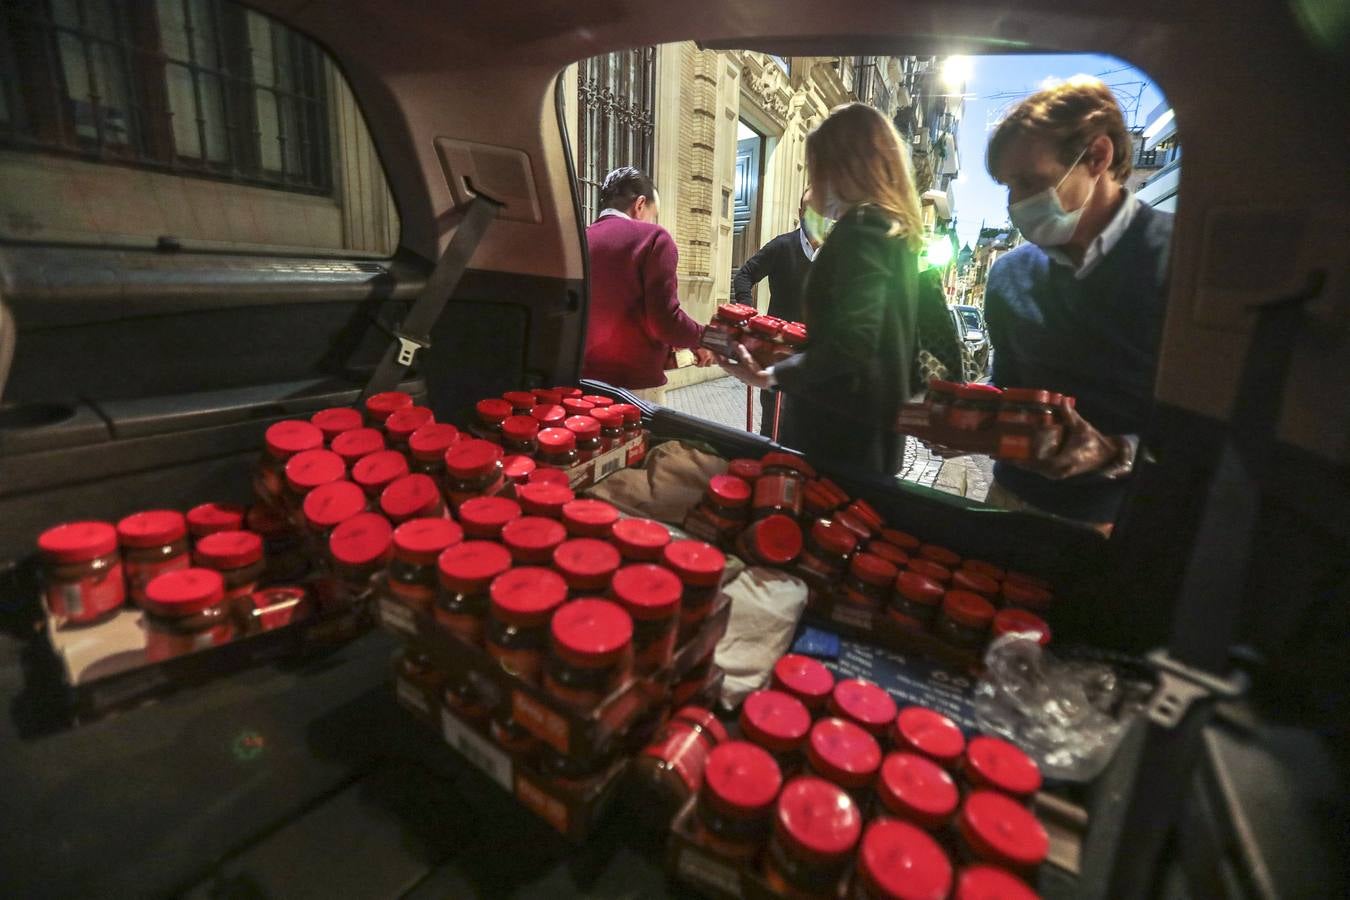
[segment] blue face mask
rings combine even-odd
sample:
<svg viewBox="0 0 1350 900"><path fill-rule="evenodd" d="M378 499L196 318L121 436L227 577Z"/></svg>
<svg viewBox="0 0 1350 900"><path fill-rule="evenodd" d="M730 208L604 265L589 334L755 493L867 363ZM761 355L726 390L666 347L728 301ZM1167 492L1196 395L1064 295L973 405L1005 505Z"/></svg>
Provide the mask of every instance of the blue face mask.
<svg viewBox="0 0 1350 900"><path fill-rule="evenodd" d="M1087 199L1077 210L1065 211L1057 192L1088 150L1085 146L1063 177L1053 186L1009 205L1008 210L1011 223L1031 242L1042 247L1053 247L1063 245L1070 240L1081 219L1087 204ZM1096 179L1092 184L1095 191Z"/></svg>

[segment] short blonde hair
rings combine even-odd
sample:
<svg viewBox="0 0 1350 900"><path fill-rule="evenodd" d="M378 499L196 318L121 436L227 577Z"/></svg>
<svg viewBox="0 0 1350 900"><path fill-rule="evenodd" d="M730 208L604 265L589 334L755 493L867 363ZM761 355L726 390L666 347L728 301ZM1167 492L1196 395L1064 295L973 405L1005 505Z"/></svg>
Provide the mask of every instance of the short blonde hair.
<svg viewBox="0 0 1350 900"><path fill-rule="evenodd" d="M1072 164L1082 151L1099 136L1106 135L1112 141L1113 157L1110 174L1118 183L1124 183L1132 171L1132 142L1120 105L1109 88L1098 79L1080 75L1027 97L1008 113L997 125L987 145L986 167L992 176L1000 156L1014 137L1027 134L1042 136L1054 144L1058 160L1065 165Z"/></svg>
<svg viewBox="0 0 1350 900"><path fill-rule="evenodd" d="M909 246L917 252L922 245L923 226L920 207L909 157L893 124L875 108L859 103L850 103L838 107L807 136L805 148L808 173L813 193L826 188L848 206L871 204L886 212L895 222L891 233L904 235Z"/></svg>

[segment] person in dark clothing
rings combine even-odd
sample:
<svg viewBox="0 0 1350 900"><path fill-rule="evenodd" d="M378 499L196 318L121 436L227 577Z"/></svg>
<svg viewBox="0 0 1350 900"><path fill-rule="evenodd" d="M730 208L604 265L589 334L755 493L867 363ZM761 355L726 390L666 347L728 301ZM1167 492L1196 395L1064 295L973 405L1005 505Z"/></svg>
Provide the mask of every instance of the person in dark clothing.
<svg viewBox="0 0 1350 900"><path fill-rule="evenodd" d="M820 461L894 475L902 463L903 438L893 431L899 405L911 395L910 374L915 353L915 305L918 251L923 233L920 206L907 154L893 125L876 109L856 102L839 107L806 138L806 157L813 209L836 222L812 263L802 296L809 341L804 349L787 360L762 370L741 346L736 360L723 361L726 372L759 389L776 386L783 394L785 410L780 442Z"/></svg>
<svg viewBox="0 0 1350 900"><path fill-rule="evenodd" d="M806 225L806 207L810 189L803 192L799 206L798 228L778 236L765 245L738 269L733 281L733 294L736 302L754 307L753 286L766 277L769 281L770 297L767 313L790 322L802 320L802 292L809 266L820 244L820 238L808 232ZM773 436L774 415L777 405L777 392L760 391L761 414L760 434Z"/></svg>

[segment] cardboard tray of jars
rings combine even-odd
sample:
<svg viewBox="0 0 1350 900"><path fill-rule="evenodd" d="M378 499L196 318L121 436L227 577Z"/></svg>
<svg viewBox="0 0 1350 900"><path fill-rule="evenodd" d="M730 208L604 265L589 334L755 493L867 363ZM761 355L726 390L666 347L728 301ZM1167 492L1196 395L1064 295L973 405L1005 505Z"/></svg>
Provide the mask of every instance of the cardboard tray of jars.
<svg viewBox="0 0 1350 900"><path fill-rule="evenodd" d="M923 442L969 453L981 454L1003 460L1024 460L1044 458L1056 452L1063 438L1063 428L1058 425L1042 427L994 422L982 428L974 429L954 428L944 424L932 424L930 417L930 408L927 402L904 404L897 418L895 432L912 436Z"/></svg>
<svg viewBox="0 0 1350 900"><path fill-rule="evenodd" d="M587 460L579 462L564 469L568 476L568 482L573 491L578 493L595 485L610 475L623 469L640 465L645 458L648 449L650 434L644 429L637 435ZM501 445L501 436L492 434L476 424L466 427L467 432L475 437Z"/></svg>

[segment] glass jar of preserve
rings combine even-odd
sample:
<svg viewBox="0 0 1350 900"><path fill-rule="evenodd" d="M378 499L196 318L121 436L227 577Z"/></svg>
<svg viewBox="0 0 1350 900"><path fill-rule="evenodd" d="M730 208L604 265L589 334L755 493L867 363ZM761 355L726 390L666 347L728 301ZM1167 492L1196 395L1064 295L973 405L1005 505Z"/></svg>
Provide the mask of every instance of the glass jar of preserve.
<svg viewBox="0 0 1350 900"><path fill-rule="evenodd" d="M842 880L862 832L862 817L857 803L837 785L816 777L800 777L786 784L777 801L773 829L765 860L765 877L769 886L777 895L798 898L833 898L839 896Z"/></svg>
<svg viewBox="0 0 1350 900"><path fill-rule="evenodd" d="M944 597L942 609L935 626L936 635L950 645L972 651L980 651L986 642L995 612L993 605L977 594L961 591L948 591Z"/></svg>
<svg viewBox="0 0 1350 900"><path fill-rule="evenodd" d="M833 513L832 522L853 534L860 546L865 546L870 540L874 533L867 522L850 509L844 509Z"/></svg>
<svg viewBox="0 0 1350 900"><path fill-rule="evenodd" d="M459 519L467 537L474 539L500 539L503 527L512 520L520 518L522 514L521 506L515 501L501 496L493 497L478 497L467 500L459 507Z"/></svg>
<svg viewBox="0 0 1350 900"><path fill-rule="evenodd" d="M302 519L301 511L305 497L317 487L345 479L347 474L346 464L338 454L322 448L297 453L288 460L284 469L287 490L283 496L283 505L289 516L298 523Z"/></svg>
<svg viewBox="0 0 1350 900"><path fill-rule="evenodd" d="M622 563L618 551L610 544L602 540L590 538L577 538L565 541L555 549L553 556L554 566L563 577L573 597L602 595L609 589L612 577Z"/></svg>
<svg viewBox="0 0 1350 900"><path fill-rule="evenodd" d="M625 518L614 523L611 529L610 538L619 550L625 562L631 563L660 561L664 550L672 541L669 529L659 522L647 519Z"/></svg>
<svg viewBox="0 0 1350 900"><path fill-rule="evenodd" d="M589 415L570 415L563 423L565 428L573 433L575 438L578 457L579 462L587 462L593 459L603 451L603 445L601 434L601 427L599 421Z"/></svg>
<svg viewBox="0 0 1350 900"><path fill-rule="evenodd" d="M780 333L781 343L775 350L773 361L777 363L802 350L807 343L808 335L806 326L802 323L788 323L782 327Z"/></svg>
<svg viewBox="0 0 1350 900"><path fill-rule="evenodd" d="M727 559L721 551L709 544L700 541L682 540L669 543L663 551L662 560L681 580L683 587L677 644L681 645L691 638L711 612L719 595Z"/></svg>
<svg viewBox="0 0 1350 900"><path fill-rule="evenodd" d="M624 439L625 443L640 437L642 432L641 411L637 406L630 404L615 404L611 409L618 411L623 415L624 423Z"/></svg>
<svg viewBox="0 0 1350 900"><path fill-rule="evenodd" d="M651 810L656 821L667 824L689 799L697 794L703 782L708 759L714 749L730 740L725 728L712 712L704 708L689 706L677 710L652 742L640 752L634 761L634 783L641 793L641 802L633 808Z"/></svg>
<svg viewBox="0 0 1350 900"><path fill-rule="evenodd" d="M590 415L600 424L602 451L609 451L621 445L624 441L624 425L622 413L609 408L597 407L591 411Z"/></svg>
<svg viewBox="0 0 1350 900"><path fill-rule="evenodd" d="M820 713L826 708L835 683L834 676L825 665L809 657L797 654L786 654L775 663L772 675L773 688L795 697L812 713Z"/></svg>
<svg viewBox="0 0 1350 900"><path fill-rule="evenodd" d="M421 426L409 436L408 441L412 472L430 476L440 484L444 477L445 471L444 458L447 450L462 438L460 431L453 425L433 422Z"/></svg>
<svg viewBox="0 0 1350 900"><path fill-rule="evenodd" d="M730 460L725 474L735 477L751 483L758 479L762 473L763 466L759 460L744 458L739 458Z"/></svg>
<svg viewBox="0 0 1350 900"><path fill-rule="evenodd" d="M595 408L608 408L614 406L616 401L611 398L602 395L584 394L579 398L589 403Z"/></svg>
<svg viewBox="0 0 1350 900"><path fill-rule="evenodd" d="M543 567L515 567L494 578L490 587L490 607L484 634L486 650L509 673L528 683L537 684L543 667L548 638L550 620L567 599L567 585L557 573Z"/></svg>
<svg viewBox="0 0 1350 900"><path fill-rule="evenodd" d="M931 627L936 620L945 592L941 584L916 572L904 571L897 576L887 611L892 621L904 627L916 630L925 630Z"/></svg>
<svg viewBox="0 0 1350 900"><path fill-rule="evenodd" d="M543 671L543 687L556 701L585 713L595 708L629 679L632 669L632 647L633 623L627 612L618 604L598 598L584 598L565 603L553 614L550 625L550 652Z"/></svg>
<svg viewBox="0 0 1350 900"><path fill-rule="evenodd" d="M959 792L956 784L949 773L930 759L913 753L899 752L887 755L883 762L876 784L877 813L892 815L928 831L937 832L944 830L951 822L959 803Z"/></svg>
<svg viewBox="0 0 1350 900"><path fill-rule="evenodd" d="M965 559L962 563L962 569L990 578L999 583L1005 580L1007 573L1003 568L989 562L975 559Z"/></svg>
<svg viewBox="0 0 1350 900"><path fill-rule="evenodd" d="M540 423L541 431L553 428L563 428L564 422L567 417L567 410L559 403L541 403L532 408L530 415Z"/></svg>
<svg viewBox="0 0 1350 900"><path fill-rule="evenodd" d="M319 428L323 434L325 443L329 443L340 434L363 427L364 421L360 412L352 407L333 407L316 412L310 419L310 423Z"/></svg>
<svg viewBox="0 0 1350 900"><path fill-rule="evenodd" d="M760 747L745 741L730 741L720 745L709 754L692 827L695 842L717 856L748 865L758 853L769 833L774 802L782 787L783 777L773 757Z"/></svg>
<svg viewBox="0 0 1350 900"><path fill-rule="evenodd" d="M672 660L678 633L680 604L683 590L681 580L670 570L654 563L625 565L614 574L611 584L611 594L632 619L633 668L640 675L652 674L669 665Z"/></svg>
<svg viewBox="0 0 1350 900"><path fill-rule="evenodd" d="M568 469L578 464L581 459L576 446L576 437L571 431L561 427L549 427L540 431L537 441L539 445L537 460L539 464L564 469Z"/></svg>
<svg viewBox="0 0 1350 900"><path fill-rule="evenodd" d="M803 457L794 453L779 451L773 451L764 455L760 460L762 468L761 476L779 474L794 474L801 478L803 482L817 478L817 473L813 466Z"/></svg>
<svg viewBox="0 0 1350 900"><path fill-rule="evenodd" d="M41 533L37 541L43 564L43 596L49 613L60 627L96 622L112 615L124 604L126 593L122 559L118 549L118 536L113 524L96 521L77 521L54 526Z"/></svg>
<svg viewBox="0 0 1350 900"><path fill-rule="evenodd" d="M537 437L541 426L538 420L529 415L511 415L504 420L501 427L502 445L506 453L533 456L538 450Z"/></svg>
<svg viewBox="0 0 1350 900"><path fill-rule="evenodd" d="M550 518L561 521L563 507L575 499L575 493L564 483L532 482L517 489L516 496L524 512L528 515Z"/></svg>
<svg viewBox="0 0 1350 900"><path fill-rule="evenodd" d="M989 900L993 898L1000 900L1039 900L1039 896L1027 883L1016 876L998 867L984 864L976 864L962 869L956 883L955 891L951 896L951 900Z"/></svg>
<svg viewBox="0 0 1350 900"><path fill-rule="evenodd" d="M752 523L741 533L735 545L738 555L751 564L774 567L786 567L792 564L802 552L803 546L802 530L796 520L786 515L772 515Z"/></svg>
<svg viewBox="0 0 1350 900"><path fill-rule="evenodd" d="M955 722L934 710L918 706L909 706L899 712L891 732L891 740L897 750L921 755L948 769L956 767L961 760L965 749L965 736Z"/></svg>
<svg viewBox="0 0 1350 900"><path fill-rule="evenodd" d="M564 395L560 389L554 388L533 388L532 393L535 398L535 405L560 405Z"/></svg>
<svg viewBox="0 0 1350 900"><path fill-rule="evenodd" d="M510 754L521 756L530 752L538 742L534 735L520 724L504 710L498 710L497 714L491 717L489 730L494 743Z"/></svg>
<svg viewBox="0 0 1350 900"><path fill-rule="evenodd" d="M1003 739L986 736L980 736L971 739L966 747L959 774L970 790L993 790L1008 796L1028 805L1042 786L1042 775L1036 762L1018 747Z"/></svg>
<svg viewBox="0 0 1350 900"><path fill-rule="evenodd" d="M859 543L855 534L832 520L817 521L812 527L797 564L797 573L814 590L821 593L832 593L848 569L850 557Z"/></svg>
<svg viewBox="0 0 1350 900"><path fill-rule="evenodd" d="M570 487L570 480L568 474L560 469L548 467L542 468L537 467L534 471L530 473L526 481L527 484L550 484Z"/></svg>
<svg viewBox="0 0 1350 900"><path fill-rule="evenodd" d="M512 560L506 548L494 542L469 540L453 545L441 552L437 560L439 581L442 589L435 599L433 617L438 624L465 642L477 646L482 646L489 603L489 589L493 580L510 569Z"/></svg>
<svg viewBox="0 0 1350 900"><path fill-rule="evenodd" d="M435 665L429 654L422 650L409 646L398 660L397 669L398 677L417 688L419 696L413 699L413 703L425 714L431 714L432 710L428 708L428 702L420 697L436 697L443 691L446 676Z"/></svg>
<svg viewBox="0 0 1350 900"><path fill-rule="evenodd" d="M1041 586L1010 578L1003 583L1001 593L1004 605L1011 608L1018 608L1039 614L1049 609L1053 602L1053 596L1050 591Z"/></svg>
<svg viewBox="0 0 1350 900"><path fill-rule="evenodd" d="M804 478L794 471L767 471L754 482L753 497L751 505L753 518L761 518L776 514L783 514L795 519L801 517L804 507Z"/></svg>
<svg viewBox="0 0 1350 900"><path fill-rule="evenodd" d="M386 566L391 556L393 536L392 526L383 516L373 513L359 513L333 529L329 539L329 550L334 575L337 579L338 595L334 599L339 603L358 603L370 594L372 578Z"/></svg>
<svg viewBox="0 0 1350 900"><path fill-rule="evenodd" d="M229 642L234 637L235 629L230 606L225 597L225 585L220 573L209 569L187 568L158 575L145 587L144 603L146 638L145 654L148 661L153 663Z"/></svg>
<svg viewBox="0 0 1350 900"><path fill-rule="evenodd" d="M839 507L835 496L816 481L811 481L806 484L803 490L803 512L802 519L804 523L811 524L818 520L829 519Z"/></svg>
<svg viewBox="0 0 1350 900"><path fill-rule="evenodd" d="M568 399L578 399L582 397L584 393L580 387L572 386L558 386L553 389L557 391L560 398L558 402Z"/></svg>
<svg viewBox="0 0 1350 900"><path fill-rule="evenodd" d="M1018 608L1008 608L997 612L992 623L992 637L997 638L1010 633L1032 633L1041 647L1048 645L1051 639L1051 630L1046 622L1034 614Z"/></svg>
<svg viewBox="0 0 1350 900"><path fill-rule="evenodd" d="M715 646L708 651L706 655L684 674L681 680L672 687L671 697L672 705L680 706L696 702L711 706L717 698L699 698L715 679L715 675L718 670L714 664Z"/></svg>
<svg viewBox="0 0 1350 900"><path fill-rule="evenodd" d="M907 566L910 558L907 553L894 545L879 539L869 541L866 548L867 552L890 563L898 570Z"/></svg>
<svg viewBox="0 0 1350 900"><path fill-rule="evenodd" d="M351 468L351 480L357 484L372 498L378 498L385 488L398 479L408 475L410 471L407 459L399 452L392 450L385 450L370 454L357 461Z"/></svg>
<svg viewBox="0 0 1350 900"><path fill-rule="evenodd" d="M195 540L216 532L242 530L246 509L242 506L237 504L214 502L207 502L194 507L187 512L185 516L190 535Z"/></svg>
<svg viewBox="0 0 1350 900"><path fill-rule="evenodd" d="M996 420L1000 425L1005 425L1036 428L1045 428L1055 425L1057 408L1062 401L1062 395L1046 390L1019 388L1008 388L1003 391L998 409Z"/></svg>
<svg viewBox="0 0 1350 900"><path fill-rule="evenodd" d="M414 406L414 400L412 396L404 392L398 391L388 391L375 394L367 398L365 402L366 419L370 423L377 426L382 425L389 416L397 410Z"/></svg>
<svg viewBox="0 0 1350 900"><path fill-rule="evenodd" d="M511 404L511 416L528 416L537 402L533 393L526 391L511 391L503 394L502 398Z"/></svg>
<svg viewBox="0 0 1350 900"><path fill-rule="evenodd" d="M311 568L310 557L306 552L303 532L272 506L265 504L255 504L249 508L245 518L246 529L261 535L264 542L265 574L262 580L268 583L292 583L304 577Z"/></svg>
<svg viewBox="0 0 1350 900"><path fill-rule="evenodd" d="M850 563L849 572L844 581L842 596L845 601L878 612L885 610L889 603L892 586L899 573L894 565L877 555L867 552L861 552L854 555Z"/></svg>
<svg viewBox="0 0 1350 900"><path fill-rule="evenodd" d="M385 449L385 441L383 433L373 428L361 428L344 432L336 436L331 443L329 448L343 459L349 470L362 458Z"/></svg>
<svg viewBox="0 0 1350 900"><path fill-rule="evenodd" d="M743 704L739 719L740 730L745 738L770 753L786 778L799 771L803 761L803 749L811 728L811 716L805 705L791 695L777 690L759 690L748 695Z"/></svg>
<svg viewBox="0 0 1350 900"><path fill-rule="evenodd" d="M848 511L862 521L868 530L868 539L878 536L884 525L884 520L878 511L864 499L856 498L848 506Z"/></svg>
<svg viewBox="0 0 1350 900"><path fill-rule="evenodd" d="M259 633L274 630L308 618L313 611L309 593L305 588L297 586L274 586L258 590L251 595L246 604L248 615L246 629L249 633Z"/></svg>
<svg viewBox="0 0 1350 900"><path fill-rule="evenodd" d="M501 492L505 485L504 468L502 462L503 453L500 447L484 440L470 439L460 441L447 451L444 459L446 470L446 494L453 508L457 510L462 503L474 497L495 495Z"/></svg>
<svg viewBox="0 0 1350 900"><path fill-rule="evenodd" d="M256 465L253 482L255 496L265 502L278 503L285 490L284 465L291 457L303 451L322 448L324 441L323 432L311 423L299 420L283 420L268 427L265 433L265 448Z"/></svg>
<svg viewBox="0 0 1350 900"><path fill-rule="evenodd" d="M850 900L946 900L950 893L953 879L953 867L946 853L933 837L909 823L888 819L873 821L867 828L860 844Z"/></svg>
<svg viewBox="0 0 1350 900"><path fill-rule="evenodd" d="M537 464L532 457L520 454L511 454L503 458L502 462L504 475L507 485L514 489L528 483L529 478L537 469Z"/></svg>
<svg viewBox="0 0 1350 900"><path fill-rule="evenodd" d="M908 564L908 571L918 574L945 586L949 585L953 573L949 568L929 559L919 558L912 558Z"/></svg>
<svg viewBox="0 0 1350 900"><path fill-rule="evenodd" d="M925 397L925 401L929 409L929 424L933 426L946 424L948 414L957 397L962 385L954 382L933 379L929 381Z"/></svg>
<svg viewBox="0 0 1350 900"><path fill-rule="evenodd" d="M583 794L608 771L614 761L611 754L595 755L588 759L573 757L559 752L546 744L540 747L536 760L538 771L556 791L575 796Z"/></svg>
<svg viewBox="0 0 1350 900"><path fill-rule="evenodd" d="M995 420L999 408L1001 390L990 385L974 384L958 386L955 396L946 411L945 424L952 429L971 431L988 428Z"/></svg>
<svg viewBox="0 0 1350 900"><path fill-rule="evenodd" d="M565 504L561 511L561 518L570 536L577 538L587 538L606 539L610 536L613 525L620 519L618 509L606 501L595 499L575 499Z"/></svg>
<svg viewBox="0 0 1350 900"><path fill-rule="evenodd" d="M429 407L413 406L395 411L385 420L384 429L391 448L406 454L410 453L409 442L412 434L421 428L434 423L434 413Z"/></svg>
<svg viewBox="0 0 1350 900"><path fill-rule="evenodd" d="M911 556L915 556L922 543L919 539L906 532L890 528L883 528L879 535L879 539L898 548Z"/></svg>
<svg viewBox="0 0 1350 900"><path fill-rule="evenodd" d="M568 397L563 399L561 404L567 412L569 417L576 416L590 416L595 407L593 404L581 397Z"/></svg>
<svg viewBox="0 0 1350 900"><path fill-rule="evenodd" d="M475 408L476 417L480 432L489 439L495 441L500 440L504 421L513 414L513 408L510 402L500 398L491 398L478 401Z"/></svg>
<svg viewBox="0 0 1350 900"><path fill-rule="evenodd" d="M500 538L510 553L514 564L546 566L551 563L554 550L567 539L567 532L563 525L556 520L540 516L521 516L506 523L501 529Z"/></svg>
<svg viewBox="0 0 1350 900"><path fill-rule="evenodd" d="M712 477L699 504L695 508L696 514L712 525L720 540L729 539L747 524L750 518L751 484L737 477L723 474Z"/></svg>
<svg viewBox="0 0 1350 900"><path fill-rule="evenodd" d="M919 549L918 556L935 562L950 570L954 570L962 564L962 557L958 553L940 545L932 544L922 544Z"/></svg>
<svg viewBox="0 0 1350 900"><path fill-rule="evenodd" d="M196 567L214 570L220 573L224 582L224 598L227 603L236 605L248 598L257 590L258 584L265 571L263 542L260 536L250 531L229 531L212 534L198 541L193 552L193 562Z"/></svg>
<svg viewBox="0 0 1350 900"><path fill-rule="evenodd" d="M389 564L387 587L390 595L422 613L430 615L437 594L438 574L437 563L442 551L461 542L464 536L461 526L443 517L412 518L400 524L393 532L393 556Z"/></svg>
<svg viewBox="0 0 1350 900"><path fill-rule="evenodd" d="M957 820L957 854L963 862L999 866L1033 882L1038 869L1048 856L1049 842L1045 829L1032 813L1013 799L993 791L978 790L966 796Z"/></svg>
<svg viewBox="0 0 1350 900"><path fill-rule="evenodd" d="M870 803L869 793L882 761L880 746L876 738L854 723L837 717L829 717L817 721L812 727L806 743L806 760L809 773L825 779L849 792L859 805Z"/></svg>
<svg viewBox="0 0 1350 900"><path fill-rule="evenodd" d="M781 329L784 324L783 320L767 315L760 315L750 320L742 334L742 345L761 367L767 367L773 363L775 350L781 343Z"/></svg>
<svg viewBox="0 0 1350 900"><path fill-rule="evenodd" d="M895 702L886 691L874 683L861 679L848 679L837 682L830 698L829 709L831 715L847 720L861 727L879 740L884 739L898 712Z"/></svg>
<svg viewBox="0 0 1350 900"><path fill-rule="evenodd" d="M355 483L343 480L317 487L306 496L302 508L302 514L305 521L310 539L322 549L326 549L328 538L333 528L355 515L368 510L368 497Z"/></svg>
<svg viewBox="0 0 1350 900"><path fill-rule="evenodd" d="M127 585L127 597L137 605L143 605L146 584L158 575L190 567L186 520L180 512L169 510L155 510L130 515L119 521L117 527Z"/></svg>
<svg viewBox="0 0 1350 900"><path fill-rule="evenodd" d="M951 588L978 594L993 603L998 597L1000 592L999 582L989 577L968 569L962 568L952 572Z"/></svg>

